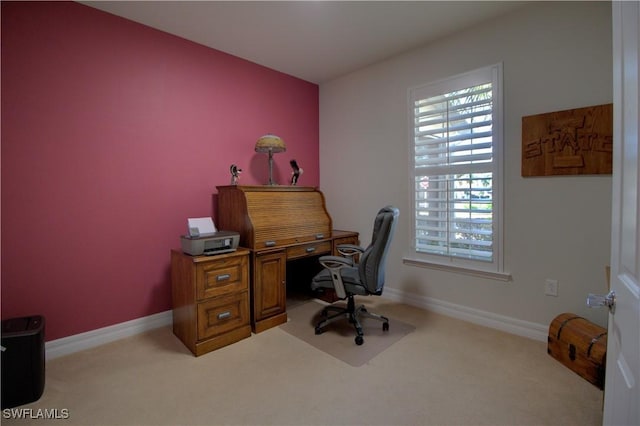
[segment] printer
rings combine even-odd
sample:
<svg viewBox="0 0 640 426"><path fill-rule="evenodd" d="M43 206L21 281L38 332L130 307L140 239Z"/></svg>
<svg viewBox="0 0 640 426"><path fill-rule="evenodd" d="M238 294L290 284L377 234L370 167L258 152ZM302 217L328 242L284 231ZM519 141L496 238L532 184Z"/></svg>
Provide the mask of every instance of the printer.
<svg viewBox="0 0 640 426"><path fill-rule="evenodd" d="M218 231L209 216L202 218L189 218L187 223L188 231L188 235L181 236L181 247L183 252L193 256L202 255L211 255L232 252L237 249L239 242L239 233L231 231Z"/></svg>
<svg viewBox="0 0 640 426"><path fill-rule="evenodd" d="M190 255L212 255L236 251L239 241L239 233L231 231L217 231L217 232L196 236L185 235L181 236L181 245L182 251Z"/></svg>

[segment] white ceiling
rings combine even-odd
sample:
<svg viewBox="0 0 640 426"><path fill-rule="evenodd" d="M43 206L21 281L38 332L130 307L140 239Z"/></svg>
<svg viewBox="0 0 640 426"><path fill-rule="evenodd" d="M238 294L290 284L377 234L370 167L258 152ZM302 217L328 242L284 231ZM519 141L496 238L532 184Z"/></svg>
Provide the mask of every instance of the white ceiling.
<svg viewBox="0 0 640 426"><path fill-rule="evenodd" d="M282 2L261 1L90 1L82 3L245 59L278 71L318 84L428 43L437 39L522 6L525 2L513 1L289 1Z"/></svg>

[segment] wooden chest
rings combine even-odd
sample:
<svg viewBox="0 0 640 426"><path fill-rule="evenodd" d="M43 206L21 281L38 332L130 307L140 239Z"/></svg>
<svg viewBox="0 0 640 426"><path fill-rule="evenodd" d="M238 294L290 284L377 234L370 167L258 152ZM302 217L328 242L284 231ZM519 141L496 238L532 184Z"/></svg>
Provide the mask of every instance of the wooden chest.
<svg viewBox="0 0 640 426"><path fill-rule="evenodd" d="M548 339L548 354L585 379L599 388L604 390L607 341L607 330L581 317L571 313L563 313L555 318L550 325Z"/></svg>

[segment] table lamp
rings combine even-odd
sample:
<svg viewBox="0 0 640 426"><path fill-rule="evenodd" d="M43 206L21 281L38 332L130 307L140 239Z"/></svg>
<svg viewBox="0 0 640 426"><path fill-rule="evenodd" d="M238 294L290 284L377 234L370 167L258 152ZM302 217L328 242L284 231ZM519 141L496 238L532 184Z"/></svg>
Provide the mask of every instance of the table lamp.
<svg viewBox="0 0 640 426"><path fill-rule="evenodd" d="M286 151L286 146L283 140L279 137L270 133L259 138L255 146L255 152L268 153L269 155L268 162L269 160L269 180L268 185L275 185L272 175L273 165L273 158L272 160L273 153L278 153Z"/></svg>

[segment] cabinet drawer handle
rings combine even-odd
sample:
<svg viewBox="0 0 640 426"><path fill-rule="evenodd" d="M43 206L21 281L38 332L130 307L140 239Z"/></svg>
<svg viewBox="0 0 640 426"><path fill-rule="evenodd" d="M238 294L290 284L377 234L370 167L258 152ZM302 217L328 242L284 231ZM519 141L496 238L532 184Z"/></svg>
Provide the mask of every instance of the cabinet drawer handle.
<svg viewBox="0 0 640 426"><path fill-rule="evenodd" d="M265 244L266 247L272 247L276 245L276 241L272 240L268 240L270 241L266 241Z"/></svg>
<svg viewBox="0 0 640 426"><path fill-rule="evenodd" d="M221 281L228 280L231 276L231 275L227 273L228 274L222 274L217 276L216 279L218 282Z"/></svg>
<svg viewBox="0 0 640 426"><path fill-rule="evenodd" d="M314 247L308 247L307 249L306 247L306 252L309 253L311 253L315 251L317 249Z"/></svg>
<svg viewBox="0 0 640 426"><path fill-rule="evenodd" d="M324 238L324 234L323 233L319 233L315 235L315 238L318 239L322 239Z"/></svg>
<svg viewBox="0 0 640 426"><path fill-rule="evenodd" d="M217 319L220 320L226 319L230 317L231 317L231 313L228 311L224 312L223 312L217 315Z"/></svg>

